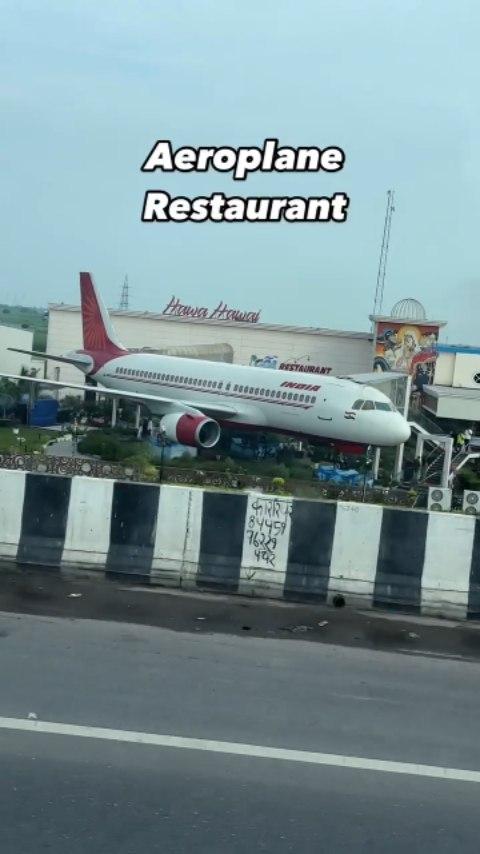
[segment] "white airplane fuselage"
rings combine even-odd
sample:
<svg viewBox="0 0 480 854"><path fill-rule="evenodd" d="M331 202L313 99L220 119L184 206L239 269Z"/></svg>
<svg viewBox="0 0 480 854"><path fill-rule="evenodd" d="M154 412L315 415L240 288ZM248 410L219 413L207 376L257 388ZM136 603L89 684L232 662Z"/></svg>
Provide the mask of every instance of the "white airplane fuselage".
<svg viewBox="0 0 480 854"><path fill-rule="evenodd" d="M248 429L269 430L313 439L336 440L367 445L394 446L406 441L411 433L408 423L394 407L389 398L376 388L329 376L212 362L152 354L137 353L121 355L111 359L89 376L105 387L139 394L156 395L196 407L215 410L215 405L235 409L235 415L217 417L218 423ZM162 400L158 406L149 399L148 407L153 414L165 415L165 405Z"/></svg>
<svg viewBox="0 0 480 854"><path fill-rule="evenodd" d="M45 354L45 358L72 364L98 384L98 393L115 399L124 398L146 406L154 415L161 416L160 428L168 441L211 448L218 442L222 426L266 432L273 431L324 442L344 443L350 449L368 445L397 447L410 437L409 423L395 408L387 396L374 387L330 376L237 365L140 352L132 353L118 340L107 310L89 272L80 272L80 281L83 348L66 355ZM30 382L55 387L68 387L83 392L89 389L86 385L35 378ZM18 375L2 374L11 379L22 379ZM17 351L39 356L36 351Z"/></svg>

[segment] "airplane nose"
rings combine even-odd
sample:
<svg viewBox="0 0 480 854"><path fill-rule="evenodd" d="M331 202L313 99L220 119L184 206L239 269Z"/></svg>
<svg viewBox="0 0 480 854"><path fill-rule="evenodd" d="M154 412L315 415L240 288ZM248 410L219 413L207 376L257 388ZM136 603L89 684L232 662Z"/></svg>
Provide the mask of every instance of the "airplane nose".
<svg viewBox="0 0 480 854"><path fill-rule="evenodd" d="M397 430L398 434L398 444L402 444L408 441L410 437L411 433L411 429L409 423L402 417L400 416Z"/></svg>

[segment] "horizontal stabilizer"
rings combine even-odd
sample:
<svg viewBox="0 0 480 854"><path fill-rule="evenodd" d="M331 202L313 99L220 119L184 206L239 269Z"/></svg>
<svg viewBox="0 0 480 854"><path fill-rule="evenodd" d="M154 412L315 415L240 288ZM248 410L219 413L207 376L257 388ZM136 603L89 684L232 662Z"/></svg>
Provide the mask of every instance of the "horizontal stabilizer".
<svg viewBox="0 0 480 854"><path fill-rule="evenodd" d="M79 355L79 357L77 358L48 354L40 351L30 351L16 348L8 347L7 350L35 357L41 359L48 359L84 368L86 364L90 364L91 361L89 357Z"/></svg>

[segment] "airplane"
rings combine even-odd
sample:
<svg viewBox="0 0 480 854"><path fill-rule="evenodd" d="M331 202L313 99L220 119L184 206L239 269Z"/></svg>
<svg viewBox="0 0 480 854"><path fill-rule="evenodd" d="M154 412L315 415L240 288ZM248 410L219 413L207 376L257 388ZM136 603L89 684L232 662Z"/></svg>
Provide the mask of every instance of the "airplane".
<svg viewBox="0 0 480 854"><path fill-rule="evenodd" d="M388 397L376 388L353 381L325 375L320 377L307 373L222 363L142 352L131 352L118 340L107 311L90 273L81 272L80 279L83 348L63 355L56 355L10 348L15 351L74 365L95 386L29 377L27 381L51 387L65 387L143 404L155 416L160 416L160 431L166 440L189 446L212 448L218 443L222 428L286 434L322 444L332 444L342 452L361 453L369 445L383 447L400 445L409 439L410 426ZM0 376L25 381L25 377L0 372Z"/></svg>

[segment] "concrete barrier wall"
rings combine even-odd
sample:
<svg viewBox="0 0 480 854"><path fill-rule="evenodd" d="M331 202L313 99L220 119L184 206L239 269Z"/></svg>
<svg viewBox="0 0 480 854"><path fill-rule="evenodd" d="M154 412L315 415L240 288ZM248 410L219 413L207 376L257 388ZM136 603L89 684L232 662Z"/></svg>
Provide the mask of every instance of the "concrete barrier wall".
<svg viewBox="0 0 480 854"><path fill-rule="evenodd" d="M428 614L439 614L460 618L480 618L480 520L470 516L398 509L347 502L320 502L257 494L210 492L188 487L145 485L79 477L73 478L0 470L0 559L21 564L42 565L51 570L99 570L109 577L134 579L142 583L211 590L283 599L325 602L340 594L348 602Z"/></svg>

